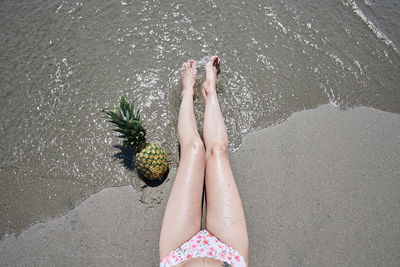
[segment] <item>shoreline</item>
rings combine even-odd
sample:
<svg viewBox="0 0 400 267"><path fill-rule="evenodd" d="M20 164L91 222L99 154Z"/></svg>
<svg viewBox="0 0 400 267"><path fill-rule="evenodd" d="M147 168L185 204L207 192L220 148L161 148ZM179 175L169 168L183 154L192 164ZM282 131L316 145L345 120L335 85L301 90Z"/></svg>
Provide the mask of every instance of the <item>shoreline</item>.
<svg viewBox="0 0 400 267"><path fill-rule="evenodd" d="M252 266L264 266L265 262L275 265L327 265L356 265L371 266L378 265L395 266L400 260L397 250L400 243L400 231L394 227L400 219L400 181L399 177L400 147L400 115L364 107L358 107L342 111L326 103L314 109L296 112L280 124L251 133L244 138L242 146L234 153L230 155L232 167L242 199L246 215L251 249L250 260ZM120 265L153 266L158 264L158 237L164 209L176 170L171 168L169 181L156 188L152 188L146 192L146 197L151 198L152 192L157 191L156 205L151 206L140 203L142 193L129 186L107 188L91 196L79 205L60 217L36 224L26 229L18 237L11 235L0 241L0 265Z"/></svg>

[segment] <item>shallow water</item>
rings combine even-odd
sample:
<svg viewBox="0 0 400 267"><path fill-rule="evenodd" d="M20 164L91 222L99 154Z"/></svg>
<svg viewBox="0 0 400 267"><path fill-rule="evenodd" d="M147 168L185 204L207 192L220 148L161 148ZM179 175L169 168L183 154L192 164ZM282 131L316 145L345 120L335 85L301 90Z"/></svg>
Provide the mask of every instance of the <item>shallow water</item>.
<svg viewBox="0 0 400 267"><path fill-rule="evenodd" d="M161 144L166 149L172 166L177 166L178 154L176 126L179 103L179 68L182 62L194 58L200 65L197 89L204 78L204 64L214 53L222 58L222 67L217 86L233 152L240 146L243 136L252 131L280 123L294 112L329 103L341 109L362 105L400 114L400 56L400 5L398 1L246 1L188 1L180 2L158 1L1 1L0 6L0 72L1 142L0 235L17 233L34 222L58 215L104 187L132 184L139 190L143 184L125 163L119 141L110 130L110 126L102 119L99 110L117 103L120 95L125 94L139 106L148 129L148 138ZM202 124L203 102L199 93L195 97L195 110L200 129Z"/></svg>

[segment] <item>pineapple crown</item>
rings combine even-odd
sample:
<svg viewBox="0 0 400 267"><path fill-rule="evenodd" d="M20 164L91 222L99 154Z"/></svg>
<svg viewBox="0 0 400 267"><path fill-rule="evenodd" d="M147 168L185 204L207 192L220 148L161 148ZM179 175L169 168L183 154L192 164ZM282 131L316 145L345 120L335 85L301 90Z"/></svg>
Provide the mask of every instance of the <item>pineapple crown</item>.
<svg viewBox="0 0 400 267"><path fill-rule="evenodd" d="M124 145L133 146L139 151L143 149L146 145L146 130L140 119L139 109L137 110L135 115L134 103L130 104L127 100L125 96L121 96L120 103L119 107L115 106L113 110L109 110L103 109L102 112L106 114L105 118L110 122L114 124L118 128L112 129L115 131L120 133L119 138L124 138Z"/></svg>

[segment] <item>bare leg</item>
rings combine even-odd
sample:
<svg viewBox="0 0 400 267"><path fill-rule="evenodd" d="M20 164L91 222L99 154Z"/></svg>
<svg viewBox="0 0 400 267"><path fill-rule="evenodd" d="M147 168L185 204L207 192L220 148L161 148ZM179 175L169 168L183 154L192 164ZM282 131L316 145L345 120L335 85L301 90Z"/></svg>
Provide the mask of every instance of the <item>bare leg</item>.
<svg viewBox="0 0 400 267"><path fill-rule="evenodd" d="M159 248L160 261L172 251L176 249L196 234L200 230L201 224L201 210L204 178L205 158L205 151L203 143L197 131L197 126L194 114L193 105L194 86L196 74L196 66L194 61L183 63L181 76L182 82L182 100L180 108L178 123L178 134L181 151L181 156L177 173L168 201L165 212L160 235Z"/></svg>
<svg viewBox="0 0 400 267"><path fill-rule="evenodd" d="M206 228L221 240L230 245L242 255L248 264L248 253L249 249L248 240L248 236L244 212L239 194L229 162L228 147L228 138L216 91L216 77L219 69L220 61L218 57L214 56L206 66L206 80L203 85L202 89L205 100L205 109L203 134L206 148L206 197L207 205Z"/></svg>

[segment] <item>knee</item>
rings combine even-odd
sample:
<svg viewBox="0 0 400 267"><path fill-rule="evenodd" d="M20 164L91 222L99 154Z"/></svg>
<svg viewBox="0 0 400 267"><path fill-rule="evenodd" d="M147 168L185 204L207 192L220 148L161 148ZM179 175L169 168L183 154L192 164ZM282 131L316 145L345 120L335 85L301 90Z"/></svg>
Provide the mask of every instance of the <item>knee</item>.
<svg viewBox="0 0 400 267"><path fill-rule="evenodd" d="M204 154L205 152L205 150L203 142L200 138L193 138L193 139L184 143L181 143L181 149L182 153L183 151L192 153L197 154Z"/></svg>
<svg viewBox="0 0 400 267"><path fill-rule="evenodd" d="M207 158L216 157L228 157L228 144L227 144L223 142L218 142L213 144L209 147L207 147L207 153L206 151L207 157Z"/></svg>

